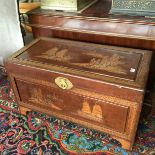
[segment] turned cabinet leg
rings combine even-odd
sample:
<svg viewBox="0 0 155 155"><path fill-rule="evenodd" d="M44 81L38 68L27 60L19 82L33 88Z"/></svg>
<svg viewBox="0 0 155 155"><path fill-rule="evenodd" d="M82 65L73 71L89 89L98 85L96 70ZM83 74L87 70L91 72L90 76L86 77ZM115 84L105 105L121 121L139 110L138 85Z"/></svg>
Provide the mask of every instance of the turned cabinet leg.
<svg viewBox="0 0 155 155"><path fill-rule="evenodd" d="M32 110L22 106L19 106L20 114L26 115L27 110L28 111L30 111Z"/></svg>

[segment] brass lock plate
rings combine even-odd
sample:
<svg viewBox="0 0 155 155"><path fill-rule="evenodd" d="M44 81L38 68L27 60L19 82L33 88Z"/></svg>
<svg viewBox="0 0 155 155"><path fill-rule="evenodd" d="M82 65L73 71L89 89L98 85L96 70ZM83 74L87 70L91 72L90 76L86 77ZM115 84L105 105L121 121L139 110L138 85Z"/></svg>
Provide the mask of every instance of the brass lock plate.
<svg viewBox="0 0 155 155"><path fill-rule="evenodd" d="M69 79L62 77L57 77L55 80L56 85L62 89L67 90L71 89L72 87L73 89L73 84L71 83Z"/></svg>

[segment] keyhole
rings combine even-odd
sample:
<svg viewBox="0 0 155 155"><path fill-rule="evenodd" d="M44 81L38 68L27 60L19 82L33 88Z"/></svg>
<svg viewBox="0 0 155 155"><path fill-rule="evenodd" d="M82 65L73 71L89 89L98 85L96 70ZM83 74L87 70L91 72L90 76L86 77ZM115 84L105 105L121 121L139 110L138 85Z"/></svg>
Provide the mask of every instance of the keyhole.
<svg viewBox="0 0 155 155"><path fill-rule="evenodd" d="M60 83L61 88L66 89L67 87L67 82L66 84L65 80L62 80Z"/></svg>
<svg viewBox="0 0 155 155"><path fill-rule="evenodd" d="M62 89L63 88L66 88L67 87L66 84L61 84Z"/></svg>

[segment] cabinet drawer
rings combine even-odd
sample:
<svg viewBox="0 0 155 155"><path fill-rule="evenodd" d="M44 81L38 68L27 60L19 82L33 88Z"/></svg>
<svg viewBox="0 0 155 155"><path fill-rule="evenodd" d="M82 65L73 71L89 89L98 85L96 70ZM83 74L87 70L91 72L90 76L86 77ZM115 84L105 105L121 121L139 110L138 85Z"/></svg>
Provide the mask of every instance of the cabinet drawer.
<svg viewBox="0 0 155 155"><path fill-rule="evenodd" d="M79 94L73 93L72 91L59 89L60 88L54 88L29 82L22 80L16 79L16 83L21 103L26 103L28 106L31 105L38 107L40 107L40 111L42 111L42 109L47 109L51 111L51 116L53 111L55 113L72 117L78 120L81 120L87 123L92 123L96 125L105 127L113 129L117 131L124 132L127 118L128 110L130 108L123 106L114 104L107 101L102 100L95 98L87 96L83 96Z"/></svg>

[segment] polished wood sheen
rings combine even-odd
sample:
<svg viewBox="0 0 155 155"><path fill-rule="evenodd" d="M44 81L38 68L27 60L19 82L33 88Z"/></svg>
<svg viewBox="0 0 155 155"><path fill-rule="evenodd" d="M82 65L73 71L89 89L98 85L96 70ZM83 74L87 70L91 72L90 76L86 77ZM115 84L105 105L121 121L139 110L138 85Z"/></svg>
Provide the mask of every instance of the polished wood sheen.
<svg viewBox="0 0 155 155"><path fill-rule="evenodd" d="M16 53L7 60L5 64L8 73L11 80L14 92L21 109L22 113L30 109L38 111L80 124L106 133L119 140L122 145L125 149L131 149L133 144L145 92L145 86L147 81L149 66L151 59L151 51L130 48L126 48L104 45L94 44L68 40L51 38L41 38L36 40Z"/></svg>
<svg viewBox="0 0 155 155"><path fill-rule="evenodd" d="M35 37L42 36L47 36L45 35L51 36L67 38L100 43L105 43L140 48L154 49L155 47L153 43L155 35L155 29L154 25L155 23L152 18L147 18L135 16L109 15L109 12L111 5L110 1L104 0L100 0L91 7L86 10L82 13L70 13L47 10L38 9L28 12L29 20L30 25L33 27L34 33L33 31ZM94 36L93 38L89 36ZM139 44L143 42L143 44ZM152 45L151 43L152 40Z"/></svg>
<svg viewBox="0 0 155 155"><path fill-rule="evenodd" d="M111 0L100 0L92 6L81 13L71 13L55 11L38 9L28 12L29 22L30 26L32 26L33 34L35 38L42 36L47 37L54 37L63 38L82 41L89 42L112 45L135 48L144 49L155 51L155 20L151 18L147 18L140 16L115 15L109 13L111 8ZM150 71L149 80L147 85L148 89L152 89L153 83L155 79L155 55L153 51L153 59Z"/></svg>

